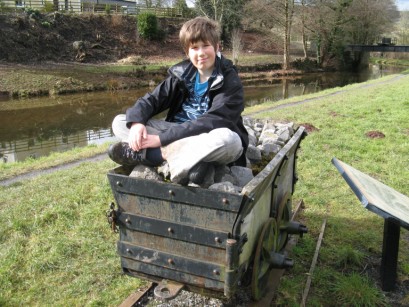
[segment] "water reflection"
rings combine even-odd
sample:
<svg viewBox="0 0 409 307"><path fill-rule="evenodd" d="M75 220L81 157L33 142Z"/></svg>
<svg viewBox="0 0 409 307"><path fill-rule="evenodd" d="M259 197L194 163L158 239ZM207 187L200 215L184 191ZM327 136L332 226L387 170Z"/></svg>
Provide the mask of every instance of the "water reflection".
<svg viewBox="0 0 409 307"><path fill-rule="evenodd" d="M35 158L46 155L55 151L65 151L75 147L98 143L112 139L112 132L110 127L112 120L116 114L124 112L128 106L133 104L134 98L146 93L146 89L138 91L113 93L92 93L64 96L56 98L40 98L17 101L6 101L0 102L0 119L1 123L0 136L0 161L7 162L21 161L29 157Z"/></svg>
<svg viewBox="0 0 409 307"><path fill-rule="evenodd" d="M51 152L58 151L64 151L76 147L113 140L112 132L110 126L115 115L122 113L134 103L135 98L142 96L149 89L141 89L110 93L106 92L71 95L54 98L40 98L17 101L0 101L0 161L5 162L21 161L29 157L35 158L47 155ZM254 80L244 81L246 106L251 106L262 103L268 100L272 102L292 97L316 92L325 89L363 81L402 71L402 68L384 70L377 67L372 68L358 74L330 73L310 74L306 76L300 76L281 79Z"/></svg>
<svg viewBox="0 0 409 307"><path fill-rule="evenodd" d="M0 157L4 163L11 162L22 161L28 158L37 158L41 156L46 156L53 152L62 152L77 147L81 147L93 144L100 144L101 142L105 142L111 139L114 140L111 129L101 129L96 131L90 130L80 132L66 136L62 135L49 137L48 139L34 138L30 138L1 143L1 150Z"/></svg>

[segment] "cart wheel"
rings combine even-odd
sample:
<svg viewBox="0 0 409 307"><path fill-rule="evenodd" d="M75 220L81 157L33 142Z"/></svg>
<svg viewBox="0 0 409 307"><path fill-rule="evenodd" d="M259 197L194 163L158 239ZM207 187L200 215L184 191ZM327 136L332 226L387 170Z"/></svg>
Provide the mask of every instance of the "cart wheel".
<svg viewBox="0 0 409 307"><path fill-rule="evenodd" d="M252 291L252 296L254 300L258 300L264 296L269 275L270 271L270 252L276 251L276 246L278 230L276 222L274 218L269 218L265 223L262 229L255 253L253 268L251 289Z"/></svg>
<svg viewBox="0 0 409 307"><path fill-rule="evenodd" d="M285 228L284 228L280 226L285 225L289 222L291 218L291 199L285 199L285 203L283 208L282 211L281 217L278 223L278 230L276 251L280 251L284 248L287 243L288 239L288 235L289 235Z"/></svg>

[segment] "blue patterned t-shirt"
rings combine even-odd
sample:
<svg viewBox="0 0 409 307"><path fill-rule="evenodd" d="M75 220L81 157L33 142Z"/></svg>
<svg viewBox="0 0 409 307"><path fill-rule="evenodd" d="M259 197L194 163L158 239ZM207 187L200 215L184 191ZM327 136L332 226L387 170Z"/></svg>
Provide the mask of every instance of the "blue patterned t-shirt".
<svg viewBox="0 0 409 307"><path fill-rule="evenodd" d="M202 115L208 110L209 104L209 98L207 94L208 90L208 81L200 83L200 78L199 73L196 73L195 82L188 83L187 87L189 94L187 100L183 103L182 108L174 117L174 122L182 123L186 121L190 121L196 119Z"/></svg>

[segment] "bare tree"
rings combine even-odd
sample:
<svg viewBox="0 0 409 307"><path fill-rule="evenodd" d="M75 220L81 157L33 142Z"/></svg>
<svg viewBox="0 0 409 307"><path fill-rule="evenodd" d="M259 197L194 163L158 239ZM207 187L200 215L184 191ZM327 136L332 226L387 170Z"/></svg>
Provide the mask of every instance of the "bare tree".
<svg viewBox="0 0 409 307"><path fill-rule="evenodd" d="M224 6L225 1L221 0L198 0L194 3L196 8L200 13L202 15L215 20L221 23L222 21L225 4Z"/></svg>
<svg viewBox="0 0 409 307"><path fill-rule="evenodd" d="M290 51L291 33L294 11L294 0L251 0L246 7L246 11L249 15L249 19L255 24L253 20L257 20L259 27L267 29L271 35L279 39L282 46L283 54L283 69L288 69L290 61Z"/></svg>
<svg viewBox="0 0 409 307"><path fill-rule="evenodd" d="M304 8L305 19L304 20L304 26L308 31L317 47L317 61L325 65L331 62L342 60L343 52L346 44L371 44L376 41L376 38L387 29L392 27L393 23L396 19L396 7L393 0L341 0L337 1L329 0L306 0L306 4Z"/></svg>
<svg viewBox="0 0 409 307"><path fill-rule="evenodd" d="M350 22L345 27L349 39L349 43L360 44L371 44L376 42L382 33L388 32L393 28L394 24L399 18L399 14L396 6L393 0L355 0L350 4L347 14L351 17Z"/></svg>
<svg viewBox="0 0 409 307"><path fill-rule="evenodd" d="M400 12L400 19L396 26L396 34L399 46L400 45L408 45L409 43L409 11L402 11L404 12Z"/></svg>
<svg viewBox="0 0 409 307"><path fill-rule="evenodd" d="M231 36L233 30L241 28L241 22L243 14L243 8L245 0L196 0L195 5L196 10L199 14L215 20L219 22L222 28L222 35L223 39L230 40Z"/></svg>
<svg viewBox="0 0 409 307"><path fill-rule="evenodd" d="M231 38L232 50L232 57L234 65L237 65L238 63L240 54L242 50L243 46L241 39L241 34L239 30L238 29L234 29L232 32Z"/></svg>
<svg viewBox="0 0 409 307"><path fill-rule="evenodd" d="M285 70L289 69L290 57L291 31L294 11L294 0L281 0L283 1L284 9L284 18L283 22L284 28L284 44L283 65L283 69Z"/></svg>
<svg viewBox="0 0 409 307"><path fill-rule="evenodd" d="M307 59L308 57L307 46L306 29L305 25L306 21L306 0L301 0L300 6L300 12L301 30L301 35L303 50L304 54L304 58Z"/></svg>
<svg viewBox="0 0 409 307"><path fill-rule="evenodd" d="M307 36L316 48L317 56L317 62L323 65L338 65L342 61L345 45L354 43L371 44L383 33L390 32L398 16L394 0L250 0L246 5L246 24L250 26L265 30L276 41L282 46L283 56L283 68L288 69L290 61L290 50L293 27L300 34L304 51L304 57L307 57Z"/></svg>

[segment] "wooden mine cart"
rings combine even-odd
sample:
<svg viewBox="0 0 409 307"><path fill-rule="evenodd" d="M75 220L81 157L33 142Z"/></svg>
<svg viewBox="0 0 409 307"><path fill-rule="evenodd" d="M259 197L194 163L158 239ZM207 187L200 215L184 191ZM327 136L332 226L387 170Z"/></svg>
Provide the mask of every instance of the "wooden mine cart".
<svg viewBox="0 0 409 307"><path fill-rule="evenodd" d="M124 168L119 167L108 172L108 177L118 207L111 210L108 217L114 228L118 227L120 234L117 249L120 256L122 269L127 274L156 282L167 280L183 284L186 290L216 297L232 298L245 274L252 273L252 296L256 301L262 297L268 276L272 268L284 268L292 265L292 261L284 256L283 251L286 245L289 234L307 232L306 227L290 220L292 207L292 196L297 179L296 172L296 152L305 133L304 127L300 127L294 135L278 153L243 189L241 193L237 194L130 177Z"/></svg>

